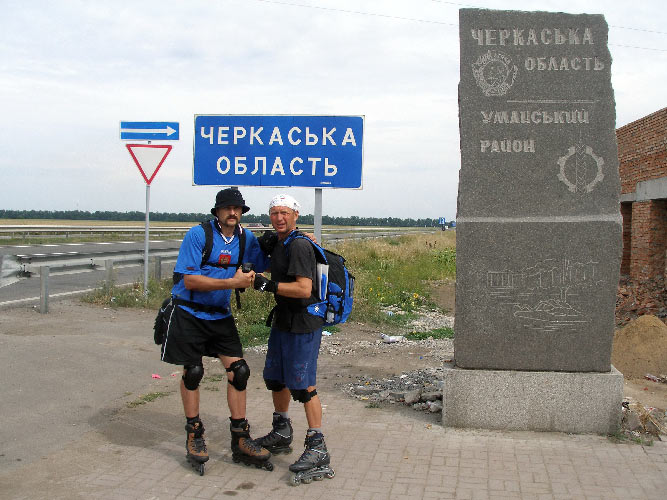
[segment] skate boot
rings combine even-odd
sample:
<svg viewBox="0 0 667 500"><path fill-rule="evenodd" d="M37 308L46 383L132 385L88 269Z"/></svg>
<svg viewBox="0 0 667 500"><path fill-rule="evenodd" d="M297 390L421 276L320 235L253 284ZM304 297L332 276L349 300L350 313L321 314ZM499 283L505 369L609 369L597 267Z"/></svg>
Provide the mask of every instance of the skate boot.
<svg viewBox="0 0 667 500"><path fill-rule="evenodd" d="M307 435L304 443L305 449L300 458L293 464L289 466L289 470L294 473L290 478L290 482L293 486L297 486L302 482L307 484L313 480L322 480L324 477L331 478L335 477L335 471L329 467L330 457L322 434L318 432L311 435Z"/></svg>
<svg viewBox="0 0 667 500"><path fill-rule="evenodd" d="M204 438L204 428L202 422L198 421L193 424L186 424L185 429L187 433L186 444L186 449L187 453L186 458L193 468L197 469L200 475L204 476L204 463L208 461L209 457Z"/></svg>
<svg viewBox="0 0 667 500"><path fill-rule="evenodd" d="M266 435L261 437L256 440L257 444L267 449L273 454L278 454L283 453L288 454L293 451L291 445L292 441L293 431L291 424L291 420L283 417L277 414L273 414L272 430Z"/></svg>
<svg viewBox="0 0 667 500"><path fill-rule="evenodd" d="M263 468L269 471L273 471L273 465L269 460L271 456L270 452L259 445L256 441L251 439L249 433L249 424L245 419L239 427L235 427L230 423L232 459L235 463L241 462L247 465L254 465L258 468Z"/></svg>

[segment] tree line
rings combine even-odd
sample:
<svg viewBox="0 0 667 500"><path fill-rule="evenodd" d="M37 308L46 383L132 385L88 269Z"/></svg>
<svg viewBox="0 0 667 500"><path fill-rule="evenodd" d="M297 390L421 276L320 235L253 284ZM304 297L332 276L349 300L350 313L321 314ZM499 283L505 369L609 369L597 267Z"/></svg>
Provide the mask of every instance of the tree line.
<svg viewBox="0 0 667 500"><path fill-rule="evenodd" d="M56 211L38 210L0 210L0 219L36 219L69 220L134 221L145 221L145 212L135 211L124 212L112 211L96 211L92 212L77 210ZM355 226L425 227L438 227L438 219L424 218L414 219L410 218L404 219L392 217L386 217L382 218L353 216L349 217L339 217L322 215L322 225ZM197 223L212 217L209 213L182 213L150 212L150 221L179 222L192 222ZM247 213L243 217L243 223L261 223L265 225L270 225L270 220L268 214L252 215ZM306 225L314 225L314 215L309 214L299 216L299 222Z"/></svg>

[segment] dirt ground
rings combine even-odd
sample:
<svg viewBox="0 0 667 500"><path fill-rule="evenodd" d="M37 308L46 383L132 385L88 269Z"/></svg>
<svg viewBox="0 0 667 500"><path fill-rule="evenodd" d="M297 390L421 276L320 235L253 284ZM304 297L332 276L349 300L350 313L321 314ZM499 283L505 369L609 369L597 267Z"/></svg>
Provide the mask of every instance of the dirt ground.
<svg viewBox="0 0 667 500"><path fill-rule="evenodd" d="M0 390L6 427L0 434L6 445L0 455L0 470L9 457L37 455L41 450L22 449L9 430L25 424L34 430L43 447L78 433L79 425L93 426L142 394L146 394L148 383L151 391L174 391L170 374L179 370L161 362L152 338L153 311L130 309L108 309L71 300L54 302L50 314L42 315L27 307L0 311L0 376L9 381ZM380 334L405 334L357 322L341 325L340 331L323 337L317 385L329 389L341 389L363 378L382 379L417 370L441 367L453 358L453 343L449 340L407 341L389 344L381 342ZM625 380L625 394L645 406L667 409L667 384L634 378ZM439 283L434 289L434 298L447 312L454 311L454 283ZM246 358L258 375L265 355L260 347L246 350ZM207 361L207 375L225 375L221 364ZM425 412L418 417L435 424L440 421L440 414ZM421 413L403 405L396 404L396 412ZM162 374L162 380L145 381L148 372ZM58 433L47 432L51 420ZM35 411L25 414L25 407L35 407ZM69 423L75 415L79 424Z"/></svg>

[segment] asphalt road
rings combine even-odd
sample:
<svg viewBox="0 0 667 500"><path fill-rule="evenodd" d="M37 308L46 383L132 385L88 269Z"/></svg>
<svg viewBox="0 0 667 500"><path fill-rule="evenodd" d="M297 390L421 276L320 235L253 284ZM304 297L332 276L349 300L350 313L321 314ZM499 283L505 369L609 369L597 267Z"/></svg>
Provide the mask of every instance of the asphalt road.
<svg viewBox="0 0 667 500"><path fill-rule="evenodd" d="M60 448L109 419L126 402L148 392L160 380L151 380L151 373L162 373L167 376L171 368L159 360L159 348L152 343L152 325L156 311L130 310L120 312L107 308L82 305L75 301L64 300L54 303L48 314L39 314L24 307L6 308L0 311L0 377L6 382L0 389L3 423L0 427L0 473L39 460L51 451Z"/></svg>
<svg viewBox="0 0 667 500"><path fill-rule="evenodd" d="M67 244L4 246L0 248L0 255L30 255L68 253L76 252L86 255L94 253L122 250L144 251L144 242L114 242L112 243L73 243ZM107 278L106 271L102 269L66 274L53 274L49 276L49 296L51 300L69 296L96 288ZM0 287L0 307L27 304L39 304L41 288L40 276L21 278L4 286ZM143 283L143 265L133 265L124 267L115 267L114 272L114 280L116 284L124 284L138 282ZM150 242L149 249L178 249L180 245L180 240L157 240ZM162 277L170 276L173 270L174 263L164 262L162 268Z"/></svg>

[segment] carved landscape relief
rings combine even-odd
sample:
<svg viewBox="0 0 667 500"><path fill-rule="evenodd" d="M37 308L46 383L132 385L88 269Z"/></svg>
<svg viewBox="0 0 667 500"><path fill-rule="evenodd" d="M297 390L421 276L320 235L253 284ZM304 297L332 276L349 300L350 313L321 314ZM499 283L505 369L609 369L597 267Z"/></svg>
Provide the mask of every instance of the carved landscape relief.
<svg viewBox="0 0 667 500"><path fill-rule="evenodd" d="M526 329L549 333L564 331L580 331L583 325L590 322L590 313L583 304L588 303L587 296L596 292L598 287L604 283L598 268L599 263L591 260L583 262L566 258L560 259L545 259L518 270L489 270L486 274L486 287L491 298L510 308L518 326Z"/></svg>

